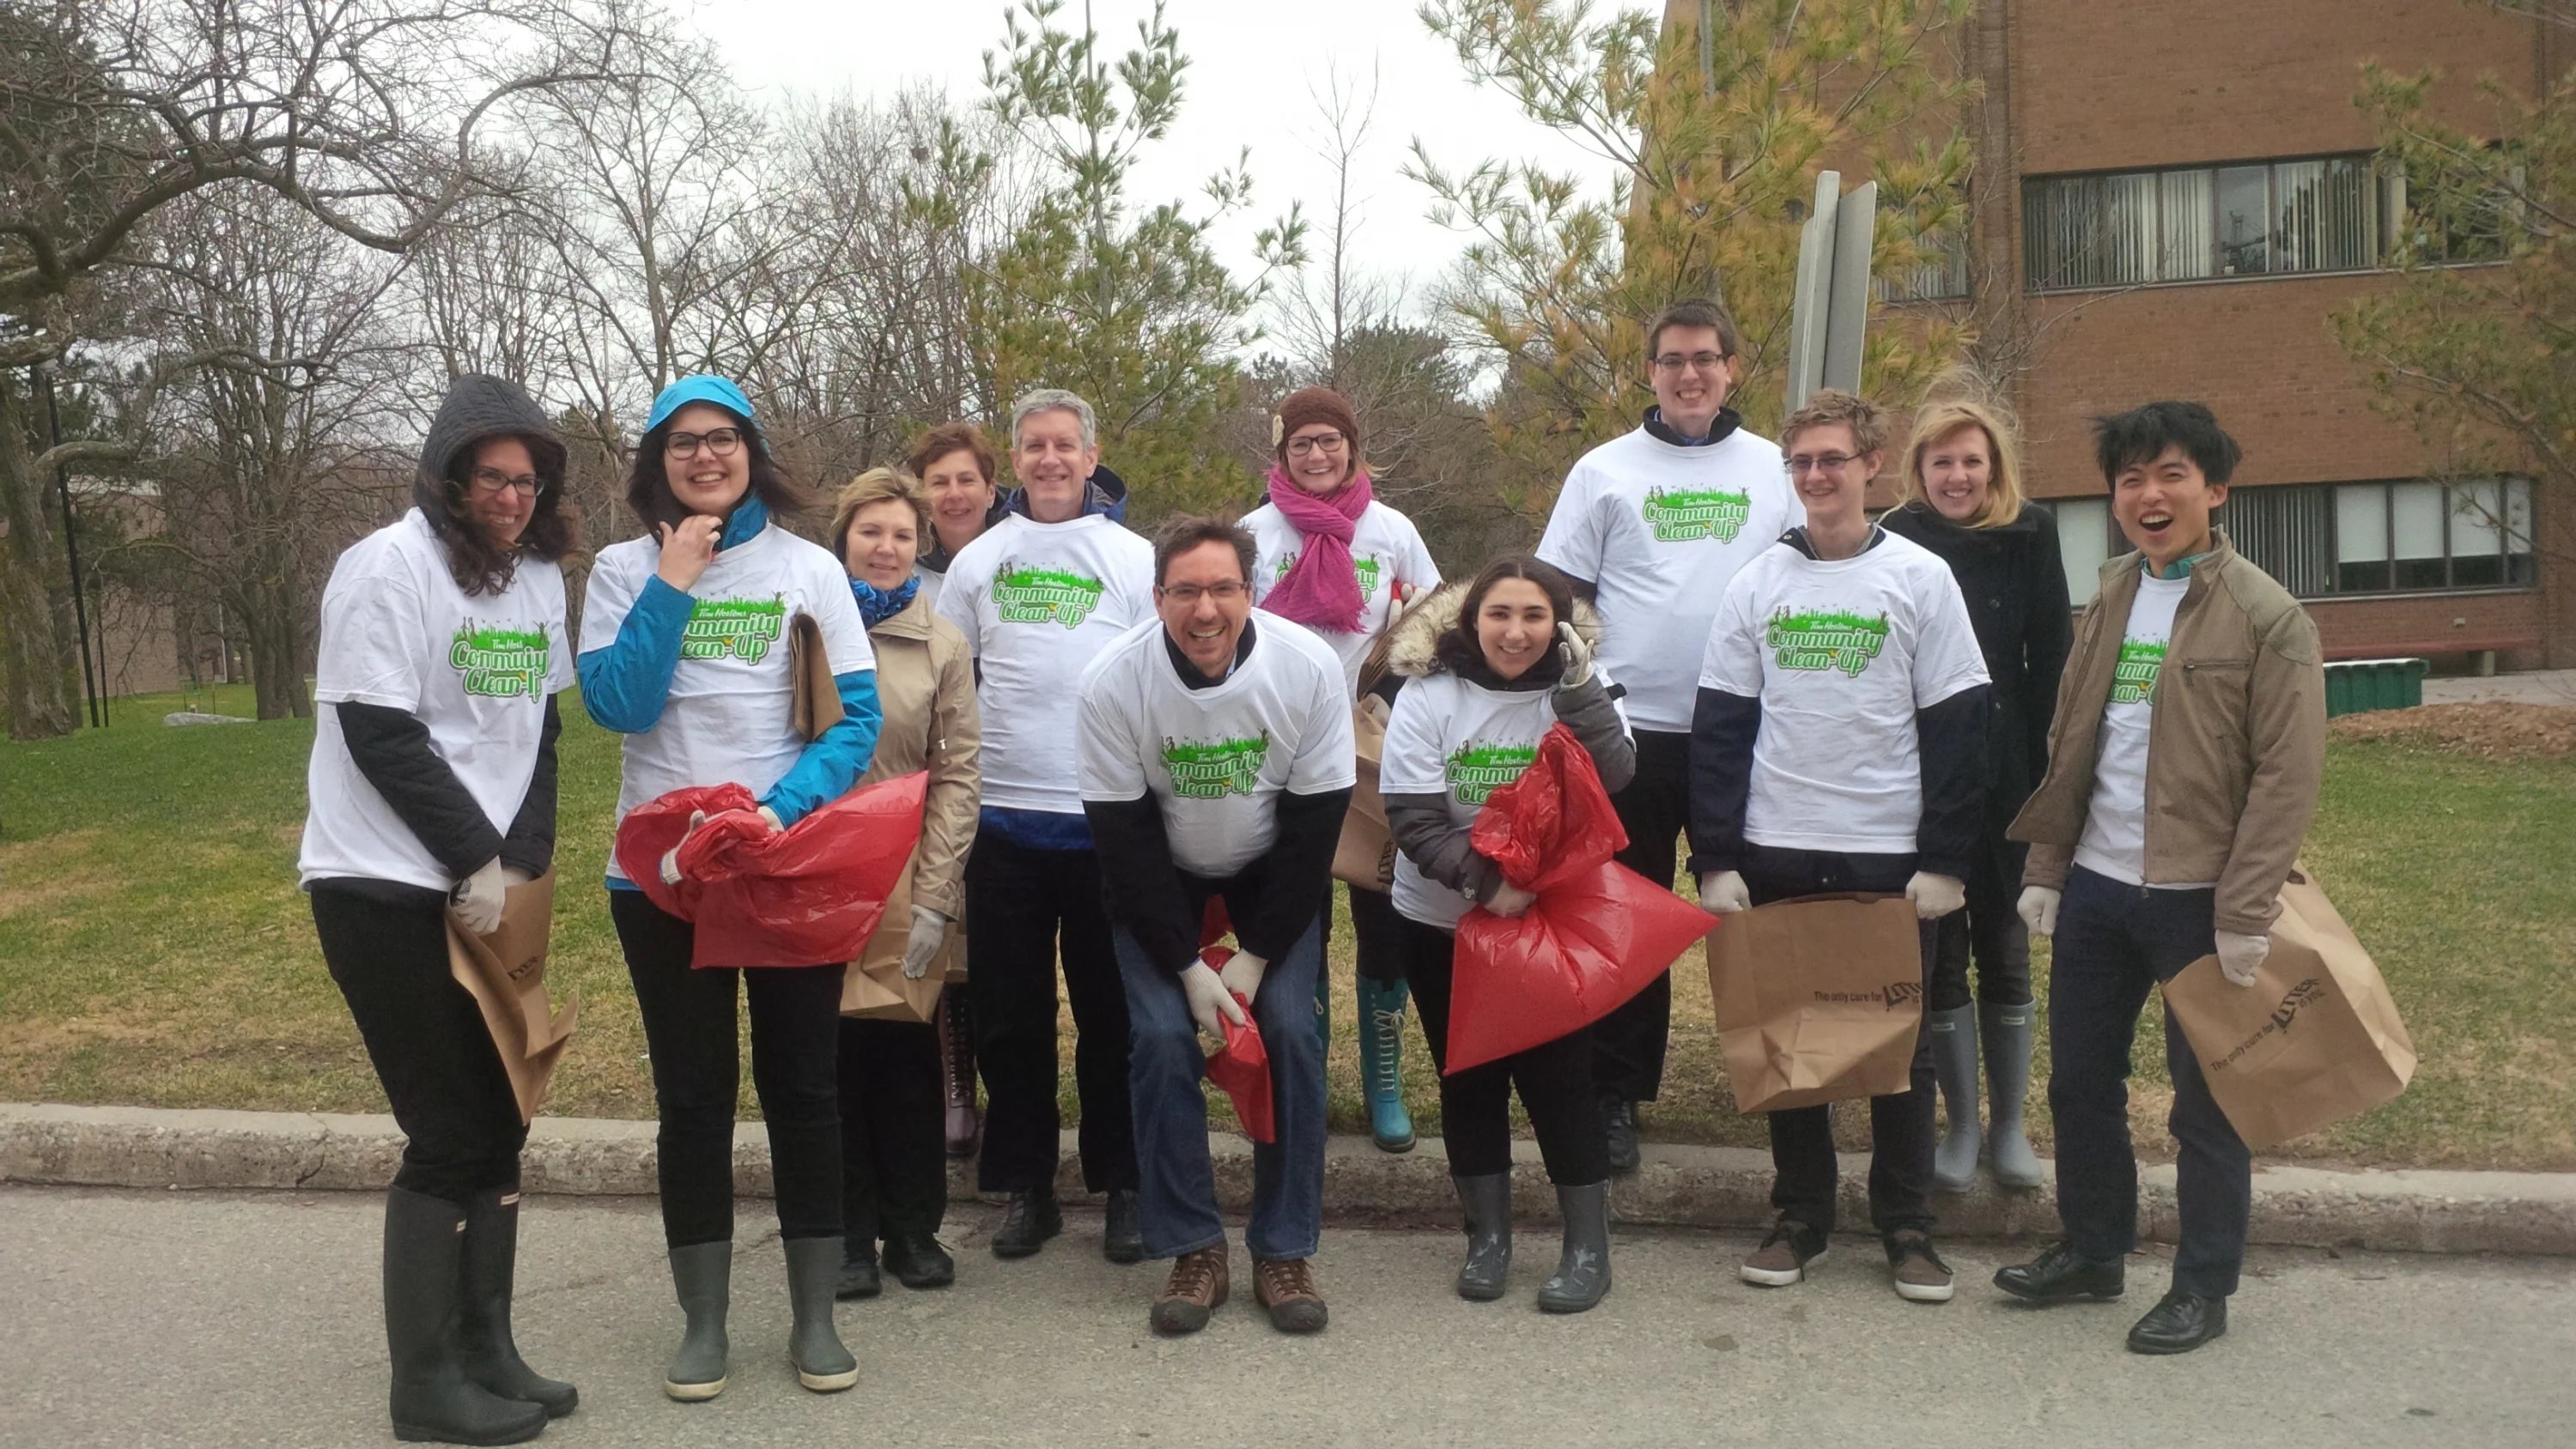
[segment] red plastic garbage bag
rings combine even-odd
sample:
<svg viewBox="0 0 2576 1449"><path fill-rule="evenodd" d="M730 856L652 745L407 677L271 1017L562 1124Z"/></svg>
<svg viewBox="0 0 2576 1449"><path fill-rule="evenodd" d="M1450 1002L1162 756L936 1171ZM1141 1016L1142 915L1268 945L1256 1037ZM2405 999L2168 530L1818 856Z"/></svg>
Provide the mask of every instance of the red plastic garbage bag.
<svg viewBox="0 0 2576 1449"><path fill-rule="evenodd" d="M818 965L855 960L877 926L919 840L927 774L916 772L863 786L814 811L786 830L774 832L756 814L757 801L739 784L676 790L634 809L619 826L614 849L619 866L659 909L694 923L694 968ZM670 854L681 878L671 883L662 875L665 856ZM707 819L693 831L689 821L702 811Z"/></svg>
<svg viewBox="0 0 2576 1449"><path fill-rule="evenodd" d="M1628 841L1588 753L1562 723L1543 736L1535 760L1515 782L1492 793L1471 831L1473 846L1500 866L1508 882L1539 897L1524 915L1505 919L1480 908L1470 910L1458 926L1447 1067L1452 1073L1525 1050L1597 1021L1635 995L1716 924L1713 917L1610 859Z"/></svg>
<svg viewBox="0 0 2576 1449"><path fill-rule="evenodd" d="M1219 1015L1224 1040L1219 1050L1206 1056L1205 1075L1226 1092L1247 1135L1256 1143L1269 1144L1276 1142L1273 1084L1266 1049L1256 1023L1251 1019L1251 1002L1239 993L1231 993L1246 1017L1241 1026ZM1231 958L1233 950L1220 946L1203 947L1201 958L1211 969L1220 970ZM1206 928L1211 939L1226 934L1222 907L1212 901Z"/></svg>

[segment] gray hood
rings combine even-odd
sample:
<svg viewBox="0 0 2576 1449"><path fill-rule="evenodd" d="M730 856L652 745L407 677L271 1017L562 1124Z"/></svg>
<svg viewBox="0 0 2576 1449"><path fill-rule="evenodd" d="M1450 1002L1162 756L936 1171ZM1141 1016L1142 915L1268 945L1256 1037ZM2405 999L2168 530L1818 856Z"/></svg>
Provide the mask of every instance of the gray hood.
<svg viewBox="0 0 2576 1449"><path fill-rule="evenodd" d="M433 519L447 512L441 486L456 458L481 440L497 435L515 435L527 441L540 477L552 490L559 490L565 474L567 454L563 441L545 412L516 382L485 374L466 374L455 377L429 428L414 481L415 502Z"/></svg>

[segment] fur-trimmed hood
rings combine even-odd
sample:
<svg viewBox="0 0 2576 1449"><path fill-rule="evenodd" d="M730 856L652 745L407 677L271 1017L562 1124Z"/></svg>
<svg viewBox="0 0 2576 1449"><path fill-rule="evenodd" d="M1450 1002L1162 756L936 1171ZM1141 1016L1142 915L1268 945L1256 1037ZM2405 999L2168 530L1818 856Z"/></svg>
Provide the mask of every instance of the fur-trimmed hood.
<svg viewBox="0 0 2576 1449"><path fill-rule="evenodd" d="M1457 622L1470 580L1450 581L1410 606L1385 638L1383 668L1372 673L1391 673L1404 678L1418 678L1447 671L1449 666L1436 655L1438 640ZM1590 603L1578 597L1574 602L1573 622L1582 641L1597 650L1603 630L1597 612Z"/></svg>

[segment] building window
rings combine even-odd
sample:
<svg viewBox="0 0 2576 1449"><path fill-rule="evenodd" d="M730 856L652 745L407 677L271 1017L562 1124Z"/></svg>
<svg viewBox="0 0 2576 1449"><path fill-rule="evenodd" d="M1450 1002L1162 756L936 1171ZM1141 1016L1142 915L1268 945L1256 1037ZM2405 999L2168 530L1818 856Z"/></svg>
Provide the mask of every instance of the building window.
<svg viewBox="0 0 2576 1449"><path fill-rule="evenodd" d="M2112 287L2266 274L2368 270L2381 264L2392 192L2379 181L2373 157L2367 153L2271 163L2030 179L2024 183L2026 285L2034 291Z"/></svg>
<svg viewBox="0 0 2576 1449"><path fill-rule="evenodd" d="M2058 528L2059 544L2071 601L2078 608L2090 603L2098 590L2100 568L2114 553L2114 530L2107 500L2102 498L2049 500L2044 504L2054 516ZM2126 551L2123 542L2118 551Z"/></svg>

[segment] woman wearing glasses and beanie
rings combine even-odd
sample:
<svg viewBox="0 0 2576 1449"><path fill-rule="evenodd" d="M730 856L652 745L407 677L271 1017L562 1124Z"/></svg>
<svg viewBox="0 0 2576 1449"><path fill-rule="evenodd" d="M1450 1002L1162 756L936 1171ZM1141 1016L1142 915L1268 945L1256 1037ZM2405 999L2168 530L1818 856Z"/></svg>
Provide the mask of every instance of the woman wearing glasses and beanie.
<svg viewBox="0 0 2576 1449"><path fill-rule="evenodd" d="M521 1360L510 1331L524 1120L475 998L449 973L448 914L479 935L498 929L507 885L541 877L552 865L556 803L557 692L570 684L562 560L575 538L575 514L562 500L566 452L541 408L514 382L471 374L455 379L430 428L405 516L354 545L337 560L322 601L308 814L299 861L327 968L346 999L407 1144L387 1199L382 1274L394 1428L401 1439L476 1444L521 1443L576 1406L575 1387L538 1376Z"/></svg>
<svg viewBox="0 0 2576 1449"><path fill-rule="evenodd" d="M625 736L618 816L678 788L735 783L750 789L773 828L783 829L847 791L871 761L879 722L872 651L843 567L829 552L786 531L777 518L801 510L805 498L774 462L747 398L731 380L704 375L680 379L657 396L635 455L625 497L650 534L602 550L588 584L578 672L591 717ZM735 998L747 1000L754 1081L769 1139L793 1317L788 1353L804 1387L822 1393L852 1387L858 1369L831 1322L842 1235L842 1163L838 1101L839 1010L844 963L783 962L758 969L692 969L693 926L660 910L624 877L612 855L608 870L611 911L638 999L657 1093L660 1205L672 1271L687 1330L665 1376L665 1393L682 1401L712 1399L727 1385L726 1319L733 1235L732 1144L739 1076ZM794 729L788 627L798 613L815 618L845 716L809 743Z"/></svg>
<svg viewBox="0 0 2576 1449"><path fill-rule="evenodd" d="M1358 702L1364 663L1410 599L1440 586L1442 576L1412 522L1375 498L1356 415L1346 399L1330 389L1313 386L1288 395L1276 413L1275 460L1266 480L1268 501L1241 521L1259 549L1252 580L1259 608L1307 627L1335 650L1354 703ZM1351 885L1349 899L1357 950L1356 971L1360 1063L1373 1143L1389 1152L1410 1151L1415 1139L1402 1094L1401 1047L1407 999L1400 922L1388 892ZM1318 1033L1328 1024L1329 971L1318 973ZM1329 945L1330 901L1323 915Z"/></svg>

